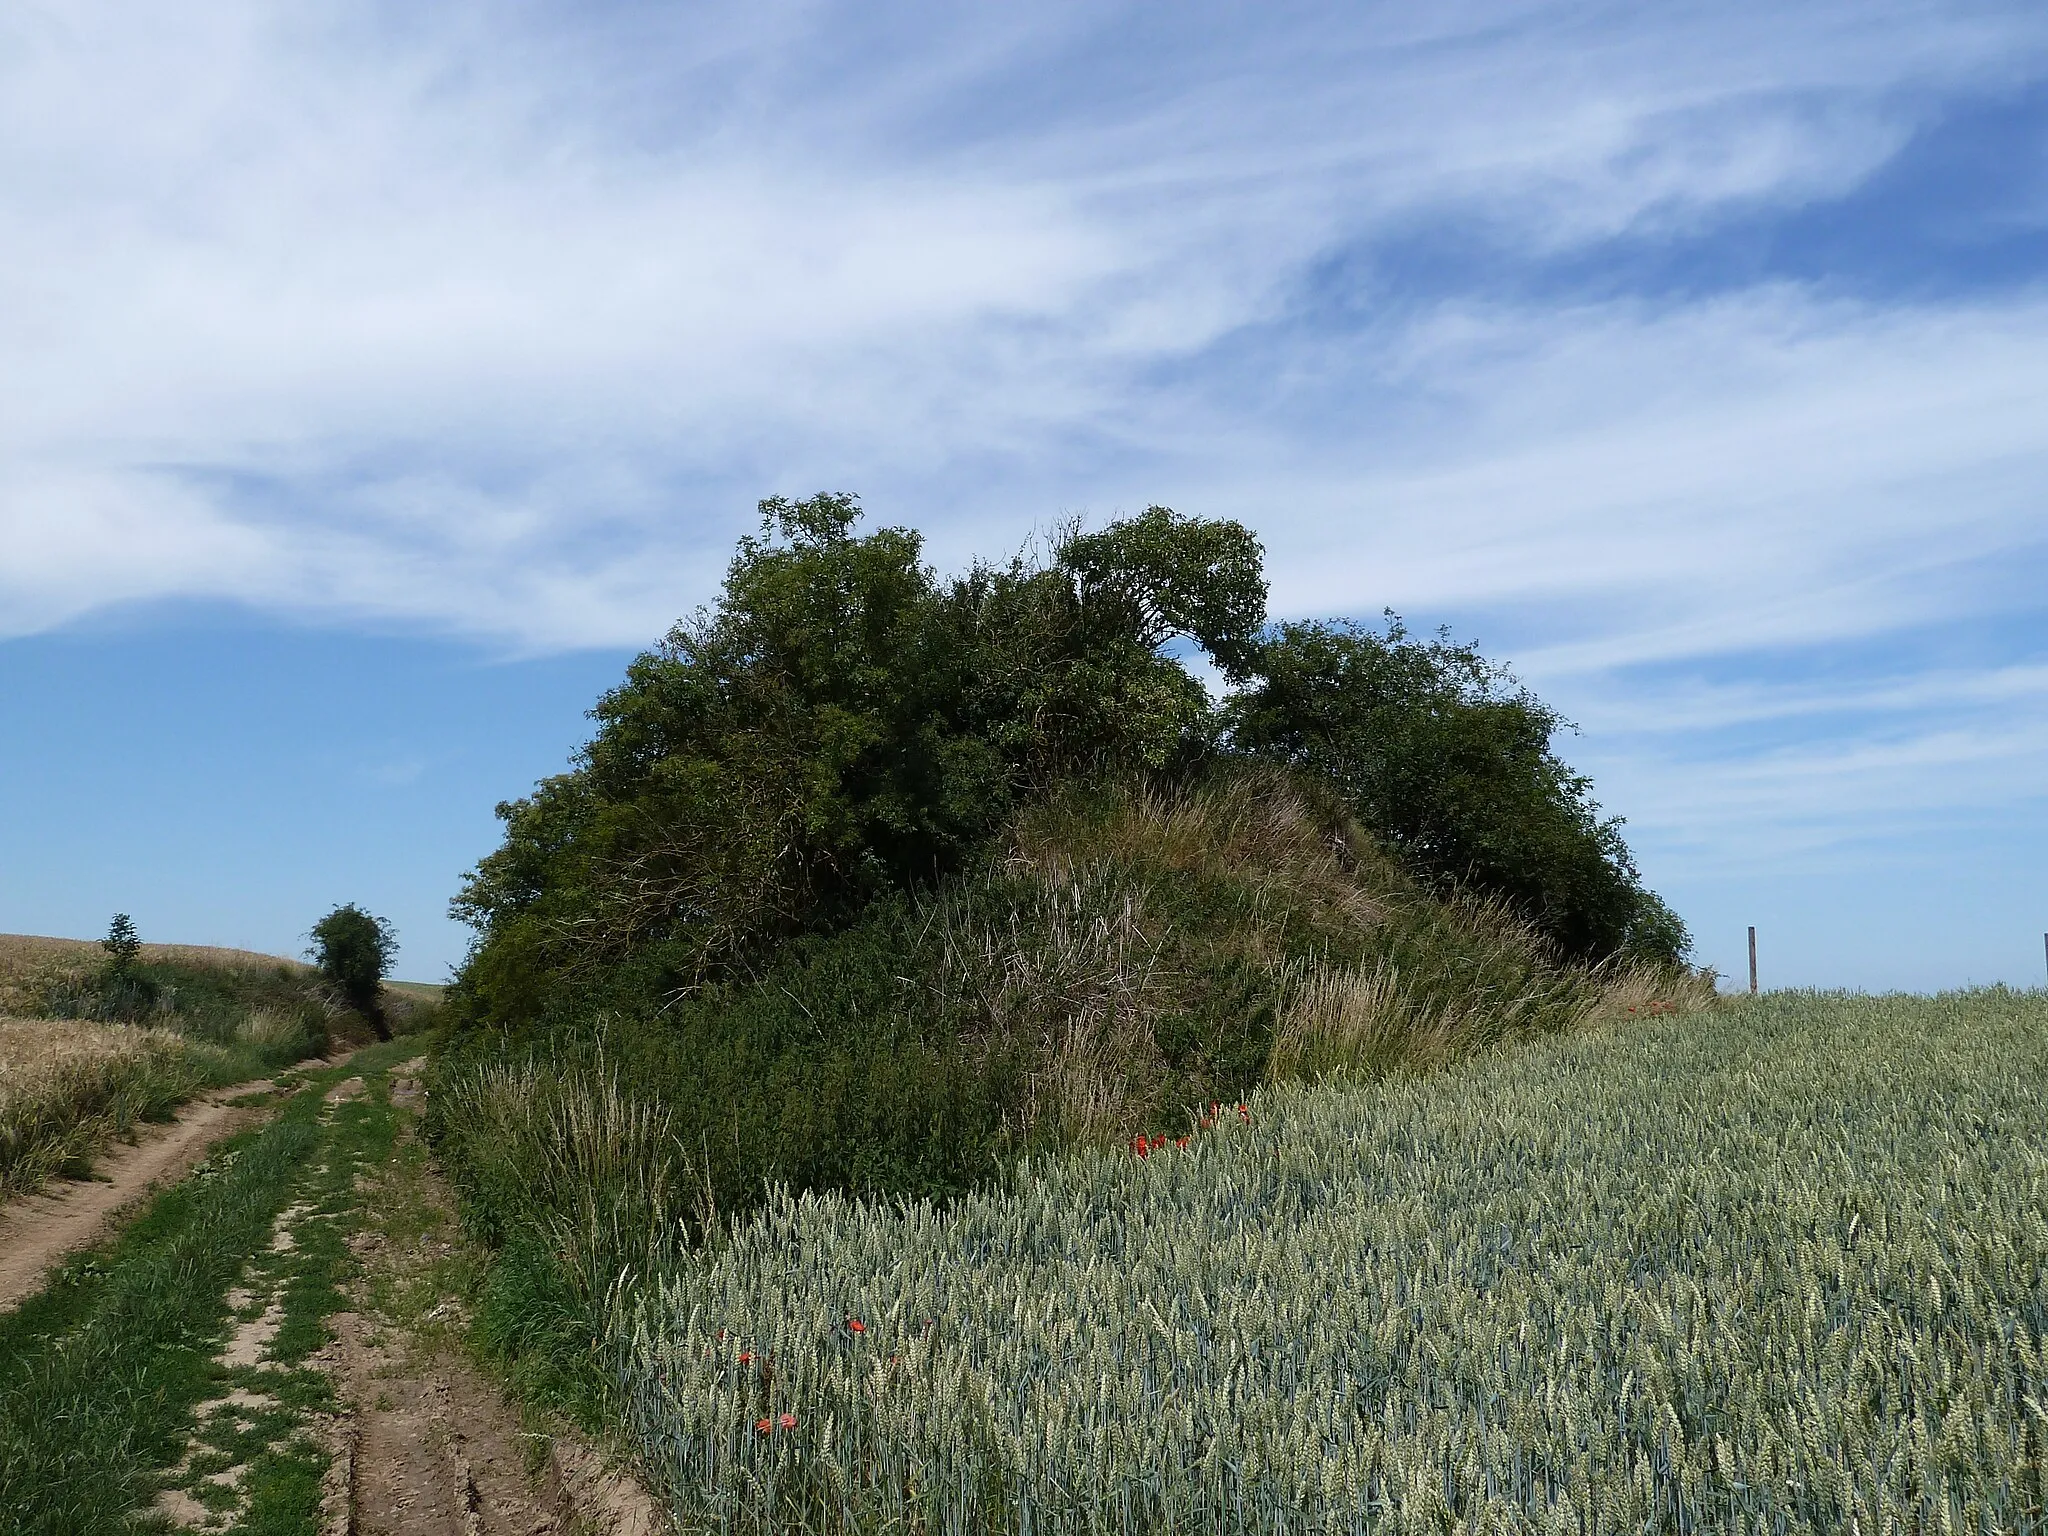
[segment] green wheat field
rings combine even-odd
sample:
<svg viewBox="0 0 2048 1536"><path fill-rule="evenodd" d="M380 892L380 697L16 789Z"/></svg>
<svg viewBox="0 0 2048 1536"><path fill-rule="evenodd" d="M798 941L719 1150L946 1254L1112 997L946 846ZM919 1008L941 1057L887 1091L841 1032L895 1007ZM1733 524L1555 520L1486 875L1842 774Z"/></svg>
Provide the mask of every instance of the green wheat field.
<svg viewBox="0 0 2048 1536"><path fill-rule="evenodd" d="M612 1341L640 1445L683 1530L968 1532L1763 1531L2048 1531L2048 996L1991 989L1930 999L1790 994L1522 1045L1453 1069L1385 1083L1274 1087L1147 1154L1094 1152L1024 1167L1001 1188L939 1205L781 1199L619 1311Z"/></svg>

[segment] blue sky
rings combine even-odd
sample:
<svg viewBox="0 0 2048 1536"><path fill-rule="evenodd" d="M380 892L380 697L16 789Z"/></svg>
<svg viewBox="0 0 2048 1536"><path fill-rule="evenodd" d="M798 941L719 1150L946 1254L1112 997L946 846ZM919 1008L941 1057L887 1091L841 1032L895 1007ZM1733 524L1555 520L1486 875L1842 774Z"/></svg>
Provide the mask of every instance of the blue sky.
<svg viewBox="0 0 2048 1536"><path fill-rule="evenodd" d="M921 527L940 566L1011 549L1062 514L1104 518L1154 502L1248 521L1265 538L1279 615L1402 614L1481 641L1581 726L1566 743L1711 962L1732 973L1756 922L1769 982L1880 987L2040 981L2048 903L2048 11L2036 4L1812 3L938 7L918 4L192 4L166 9L25 1L0 12L0 930L97 934L121 907L152 937L292 950L327 905L355 899L398 921L406 975L440 976L463 949L445 900L494 837L490 806L566 762L594 695L675 618L708 598L758 496L857 489L876 518Z"/></svg>

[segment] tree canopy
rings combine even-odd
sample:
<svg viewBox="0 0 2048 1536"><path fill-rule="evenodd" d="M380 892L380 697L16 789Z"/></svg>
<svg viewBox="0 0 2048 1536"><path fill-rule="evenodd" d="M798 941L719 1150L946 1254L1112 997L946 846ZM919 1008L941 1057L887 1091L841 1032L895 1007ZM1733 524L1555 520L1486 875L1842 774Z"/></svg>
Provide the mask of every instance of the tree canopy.
<svg viewBox="0 0 2048 1536"><path fill-rule="evenodd" d="M372 1026L380 1040L389 1040L390 1033L382 1004L382 985L398 948L394 926L351 903L339 906L316 923L310 933L314 941L313 955L318 971Z"/></svg>
<svg viewBox="0 0 2048 1536"><path fill-rule="evenodd" d="M755 969L778 942L845 924L882 894L930 883L962 868L1031 800L1077 779L1190 778L1236 757L1275 760L1329 781L1359 820L1424 873L1501 893L1571 954L1683 954L1684 930L1641 885L1615 822L1599 820L1585 784L1550 749L1558 718L1472 649L1336 625L1268 625L1261 545L1245 526L1154 508L1094 531L1065 528L1042 559L1018 557L943 579L925 563L921 536L900 526L860 533L857 498L830 493L762 502L760 532L740 541L717 603L680 623L594 707L595 733L570 770L500 808L506 839L476 867L453 907L479 934L460 981L474 1009L505 1022L534 1017L557 992L623 965L652 971L677 991ZM1198 648L1234 689L1221 706L1170 649Z"/></svg>

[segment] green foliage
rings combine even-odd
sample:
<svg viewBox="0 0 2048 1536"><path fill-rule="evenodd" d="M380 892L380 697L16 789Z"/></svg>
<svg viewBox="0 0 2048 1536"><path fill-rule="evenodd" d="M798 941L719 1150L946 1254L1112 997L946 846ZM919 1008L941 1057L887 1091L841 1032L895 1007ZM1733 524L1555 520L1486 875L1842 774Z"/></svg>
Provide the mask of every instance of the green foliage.
<svg viewBox="0 0 2048 1536"><path fill-rule="evenodd" d="M375 917L351 903L337 907L313 926L315 968L374 1029L380 1041L392 1038L382 1001L382 986L397 948L395 930L386 919Z"/></svg>
<svg viewBox="0 0 2048 1536"><path fill-rule="evenodd" d="M1095 532L1064 529L1043 562L1019 558L944 581L922 563L922 539L903 527L858 534L852 496L763 501L760 535L741 540L716 606L679 625L592 711L598 727L575 768L500 809L506 840L473 871L454 907L480 935L458 981L458 1007L471 1018L522 1026L608 986L621 967L677 996L723 979L758 975L779 944L855 923L872 902L971 869L1018 814L1065 784L1146 775L1181 783L1234 753L1284 762L1333 782L1358 821L1421 873L1503 896L1568 954L1596 959L1616 953L1676 962L1687 943L1677 919L1641 886L1618 830L1549 747L1558 717L1470 648L1339 626L1290 625L1266 632L1260 546L1242 526L1153 509ZM1197 644L1240 689L1222 711L1164 647L1179 640Z"/></svg>
<svg viewBox="0 0 2048 1536"><path fill-rule="evenodd" d="M329 1042L330 1006L319 994L306 970L287 964L222 966L181 959L136 959L123 970L55 971L36 988L32 1010L42 1017L142 1024L174 1031L194 1041L221 1048L228 1054L215 1080L229 1083L324 1052Z"/></svg>
<svg viewBox="0 0 2048 1536"><path fill-rule="evenodd" d="M949 1206L783 1197L647 1293L612 1328L630 1421L681 1530L807 1533L901 1530L1060 1533L1453 1531L2040 1532L2048 1522L2048 1221L2048 1010L2040 995L1990 991L1931 999L1798 996L1542 1043L1425 1078L1265 1091L1179 1148L1050 1158Z"/></svg>
<svg viewBox="0 0 2048 1536"><path fill-rule="evenodd" d="M134 964L141 951L141 942L131 918L127 913L118 913L112 918L107 936L99 942L110 958L110 968L116 971L125 971Z"/></svg>
<svg viewBox="0 0 2048 1536"><path fill-rule="evenodd" d="M1616 819L1600 819L1587 778L1572 771L1550 747L1561 718L1470 644L1412 640L1397 619L1380 634L1348 623L1279 625L1257 648L1253 681L1229 703L1230 737L1240 749L1309 771L1333 785L1361 821L1421 873L1504 897L1568 954L1595 960L1616 953L1674 964L1682 961L1690 942L1676 915L1641 884Z"/></svg>
<svg viewBox="0 0 2048 1536"><path fill-rule="evenodd" d="M741 541L716 608L676 627L593 711L599 728L575 770L500 808L506 843L477 867L454 908L481 931L461 987L479 1017L527 1021L624 958L661 968L672 991L755 970L774 946L797 934L843 927L879 896L926 884L967 866L1033 793L1076 775L1178 769L1203 755L1214 729L1202 687L1158 647L1187 633L1233 665L1248 649L1264 601L1257 543L1238 525L1181 518L1161 508L1095 535L1068 534L1043 566L1019 559L944 582L922 564L922 539L901 527L856 537L851 496L763 501L761 535Z"/></svg>
<svg viewBox="0 0 2048 1536"><path fill-rule="evenodd" d="M627 1082L632 1104L659 1108L669 1131L643 1148L677 1195L676 1219L752 1208L771 1180L803 1187L844 1187L869 1193L950 1191L993 1172L1004 1107L998 1077L959 1045L950 1014L930 1007L903 973L916 965L913 910L893 901L842 933L795 940L777 956L758 985L715 986L660 1011L645 1007L534 1037L521 1049L477 1033L450 1048L433 1104L442 1155L465 1193L479 1236L500 1245L531 1224L564 1220L591 1191L586 1167L557 1161L576 1138L547 1129L576 1122L582 1104L608 1101Z"/></svg>
<svg viewBox="0 0 2048 1536"><path fill-rule="evenodd" d="M572 769L499 809L506 835L453 904L478 937L449 997L453 1026L429 1122L474 1230L500 1253L508 1308L491 1327L504 1349L570 1357L619 1278L667 1263L650 1232L714 1235L779 1189L950 1199L1034 1152L1186 1129L1193 1105L1237 1098L1273 1077L1413 1072L1509 1040L1570 1028L1608 1004L1638 951L1668 963L1682 947L1682 928L1655 944L1627 850L1548 746L1557 718L1467 650L1265 625L1261 549L1245 528L1155 509L1092 533L1063 529L1046 554L941 580L907 528L859 534L853 497L763 501L760 534L741 541L716 606L681 624L594 708L595 734ZM1197 645L1241 692L1222 709L1167 647ZM1377 730L1395 739L1395 771L1359 767L1359 747Z"/></svg>
<svg viewBox="0 0 2048 1536"><path fill-rule="evenodd" d="M1265 623L1266 588L1260 546L1237 523L1187 519L1156 505L1141 515L1112 524L1098 533L1071 532L1059 545L1058 564L1075 579L1081 609L1102 645L1133 644L1153 652L1176 638L1193 638L1232 680L1244 680L1256 665L1258 636Z"/></svg>

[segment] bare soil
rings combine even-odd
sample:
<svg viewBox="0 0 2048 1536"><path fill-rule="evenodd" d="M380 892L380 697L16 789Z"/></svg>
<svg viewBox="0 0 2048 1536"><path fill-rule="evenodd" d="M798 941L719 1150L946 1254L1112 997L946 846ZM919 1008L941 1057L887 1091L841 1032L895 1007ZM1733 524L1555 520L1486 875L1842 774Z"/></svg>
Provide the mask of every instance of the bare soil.
<svg viewBox="0 0 2048 1536"><path fill-rule="evenodd" d="M70 1253L97 1243L144 1198L181 1178L219 1141L252 1123L262 1110L232 1105L227 1100L269 1090L269 1082L244 1084L193 1102L170 1124L139 1126L136 1144L111 1146L97 1160L92 1179L64 1182L38 1194L21 1197L0 1209L0 1310L8 1309L40 1288L48 1271Z"/></svg>
<svg viewBox="0 0 2048 1536"><path fill-rule="evenodd" d="M374 1321L350 1312L332 1319L338 1336L327 1357L343 1386L348 1412L337 1430L340 1440L330 1501L329 1536L570 1536L577 1532L622 1536L653 1536L652 1509L636 1522L632 1496L608 1488L604 1469L591 1457L556 1454L553 1436L529 1435L495 1386L459 1356L447 1352L421 1358ZM593 1482L615 1508L577 1498ZM571 1484L578 1470L586 1474L582 1490Z"/></svg>
<svg viewBox="0 0 2048 1536"><path fill-rule="evenodd" d="M455 1342L462 1319L460 1303L448 1297L421 1315L379 1312L372 1295L422 1297L421 1281L458 1243L449 1193L426 1171L402 1191L365 1191L372 1203L384 1193L431 1212L430 1224L411 1241L392 1243L374 1224L351 1240L364 1272L354 1288L354 1309L330 1319L336 1337L317 1359L334 1376L344 1411L329 1432L334 1456L328 1487L325 1536L658 1536L667 1528L650 1497L631 1477L563 1427L528 1427L497 1386L470 1362ZM417 1108L418 1082L403 1066L392 1073L394 1105Z"/></svg>

